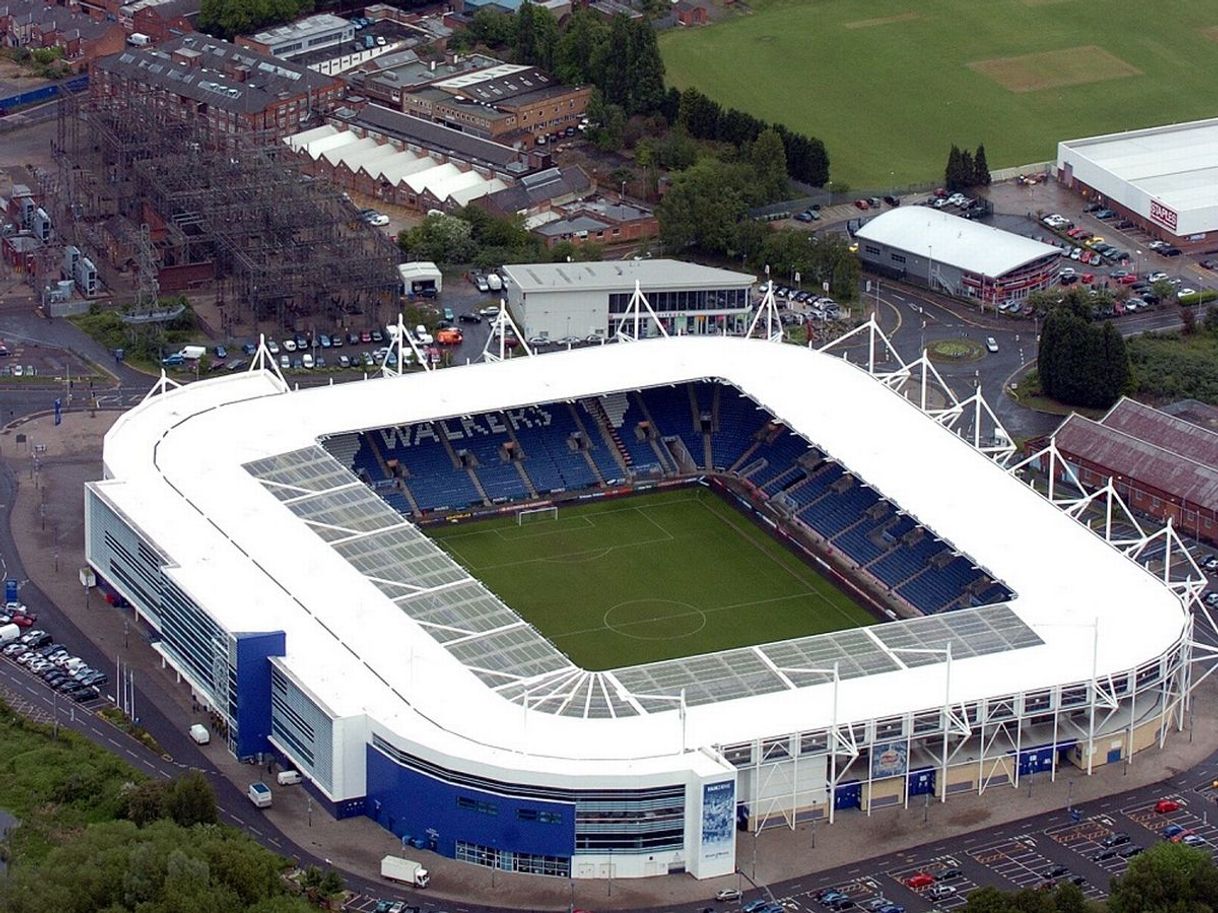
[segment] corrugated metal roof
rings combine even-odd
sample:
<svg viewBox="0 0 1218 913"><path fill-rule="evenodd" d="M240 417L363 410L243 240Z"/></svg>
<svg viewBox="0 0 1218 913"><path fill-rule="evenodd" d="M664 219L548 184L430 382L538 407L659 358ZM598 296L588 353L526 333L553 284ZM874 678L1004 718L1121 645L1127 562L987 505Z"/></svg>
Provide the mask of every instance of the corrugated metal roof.
<svg viewBox="0 0 1218 913"><path fill-rule="evenodd" d="M1076 456L1094 465L1106 468L1113 475L1140 482L1158 489L1168 495L1209 510L1218 510L1218 469L1188 459L1155 444L1115 428L1110 428L1074 413L1059 428L1054 437L1059 449L1065 457Z"/></svg>
<svg viewBox="0 0 1218 913"><path fill-rule="evenodd" d="M1125 432L1141 439L1154 442L1166 450L1206 466L1218 468L1218 434L1198 426L1184 419L1131 399L1122 398L1101 421L1104 426Z"/></svg>

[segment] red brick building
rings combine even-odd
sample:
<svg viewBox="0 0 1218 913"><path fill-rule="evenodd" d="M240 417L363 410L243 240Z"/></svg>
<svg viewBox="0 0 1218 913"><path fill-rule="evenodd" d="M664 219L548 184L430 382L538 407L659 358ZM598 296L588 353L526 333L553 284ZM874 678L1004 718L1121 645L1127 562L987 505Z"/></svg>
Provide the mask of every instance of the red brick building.
<svg viewBox="0 0 1218 913"><path fill-rule="evenodd" d="M276 142L336 107L343 97L344 85L341 81L280 59L270 60L223 41L198 33L173 39L159 48L130 50L96 61L91 68L90 93L96 97L148 97L169 113L183 119L204 121L209 128L219 133L258 135L267 142Z"/></svg>
<svg viewBox="0 0 1218 913"><path fill-rule="evenodd" d="M709 21L709 14L706 6L693 0L679 0L674 7L674 12L678 23L683 26L697 26L706 25Z"/></svg>
<svg viewBox="0 0 1218 913"><path fill-rule="evenodd" d="M166 2L134 5L131 9L132 31L149 37L154 44L161 44L171 39L194 31L194 20L197 16L200 8L200 0L166 0Z"/></svg>
<svg viewBox="0 0 1218 913"><path fill-rule="evenodd" d="M75 71L86 69L94 59L123 50L127 34L118 22L91 13L74 1L62 6L43 0L0 0L0 45L12 48L36 49L57 48L62 52L63 58Z"/></svg>
<svg viewBox="0 0 1218 913"><path fill-rule="evenodd" d="M1110 478L1131 509L1164 520L1171 519L1175 527L1183 533L1212 542L1218 542L1218 433L1162 410L1128 399L1122 399L1098 422L1073 414L1059 427L1054 436L1058 451L1078 476L1082 485L1090 491L1105 486ZM1065 468L1060 468L1058 478L1066 478Z"/></svg>

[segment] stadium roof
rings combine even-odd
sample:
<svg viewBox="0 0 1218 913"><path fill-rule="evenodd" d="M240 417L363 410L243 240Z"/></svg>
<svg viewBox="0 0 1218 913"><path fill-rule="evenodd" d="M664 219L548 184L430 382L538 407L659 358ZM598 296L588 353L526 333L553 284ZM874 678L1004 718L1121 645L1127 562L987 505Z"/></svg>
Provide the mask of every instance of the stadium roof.
<svg viewBox="0 0 1218 913"><path fill-rule="evenodd" d="M1203 120L1065 141L1060 144L1059 160L1066 149L1180 212L1218 205L1218 118Z"/></svg>
<svg viewBox="0 0 1218 913"><path fill-rule="evenodd" d="M543 292L632 290L637 280L645 290L683 288L733 288L753 284L757 279L752 275L682 261L662 259L559 263L541 263L504 266L503 271L524 293Z"/></svg>
<svg viewBox="0 0 1218 913"><path fill-rule="evenodd" d="M716 764L708 754L676 752L677 712L670 702L650 702L641 696L689 689L688 745L725 745L828 726L833 716L833 688L810 669L841 663L838 722L866 720L942 706L945 680L942 656L899 652L906 646L954 644L951 701L969 701L1090 679L1093 666L1100 675L1128 670L1165 653L1182 638L1188 620L1181 604L1156 578L885 386L846 361L798 347L731 338L688 337L603 346L385 379L292 391L270 373L254 372L199 382L153 397L119 418L105 439L106 480L91 486L170 557L169 576L231 631L285 630L289 654L278 662L339 716L367 718L377 733L440 757L473 757L508 771L623 776ZM327 436L704 378L725 378L1019 593L1011 604L603 673L580 670L316 444ZM564 714L561 703L606 709L599 719ZM527 709L503 712L511 697L527 701Z"/></svg>
<svg viewBox="0 0 1218 913"><path fill-rule="evenodd" d="M871 219L855 233L857 238L872 241L902 250L937 263L947 264L965 271L996 278L1042 258L1059 255L1059 249L1032 239L923 206L909 206L890 210Z"/></svg>

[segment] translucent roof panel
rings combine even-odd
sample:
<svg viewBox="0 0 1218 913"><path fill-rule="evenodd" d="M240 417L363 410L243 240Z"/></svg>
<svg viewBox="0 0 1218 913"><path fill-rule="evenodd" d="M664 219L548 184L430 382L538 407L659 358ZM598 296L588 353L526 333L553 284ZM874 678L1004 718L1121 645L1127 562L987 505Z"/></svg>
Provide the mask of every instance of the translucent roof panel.
<svg viewBox="0 0 1218 913"><path fill-rule="evenodd" d="M392 598L404 595L409 590L424 589L468 579L468 574L413 526L400 526L352 540L335 543L333 547L357 569Z"/></svg>
<svg viewBox="0 0 1218 913"><path fill-rule="evenodd" d="M422 593L397 599L398 605L411 617L428 628L433 637L442 643L492 631L521 623L519 616L476 581L470 580L433 592Z"/></svg>
<svg viewBox="0 0 1218 913"><path fill-rule="evenodd" d="M272 483L266 486L282 500L287 500L305 493L326 491L344 486L352 482L352 475L320 447L313 446L259 460L243 465L249 473L264 483Z"/></svg>
<svg viewBox="0 0 1218 913"><path fill-rule="evenodd" d="M311 524L335 527L345 531L348 535L402 526L404 522L403 517L361 483L352 481L347 487L292 501L288 506L293 513Z"/></svg>

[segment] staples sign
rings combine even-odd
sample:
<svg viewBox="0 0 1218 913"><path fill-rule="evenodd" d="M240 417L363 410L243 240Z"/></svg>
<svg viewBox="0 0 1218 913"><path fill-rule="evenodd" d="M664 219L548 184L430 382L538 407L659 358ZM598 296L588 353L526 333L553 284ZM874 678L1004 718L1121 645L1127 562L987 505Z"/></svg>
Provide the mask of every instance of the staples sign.
<svg viewBox="0 0 1218 913"><path fill-rule="evenodd" d="M1150 204L1150 218L1154 221L1170 230L1174 233L1177 229L1178 219L1178 215L1176 211L1157 201L1152 200Z"/></svg>

